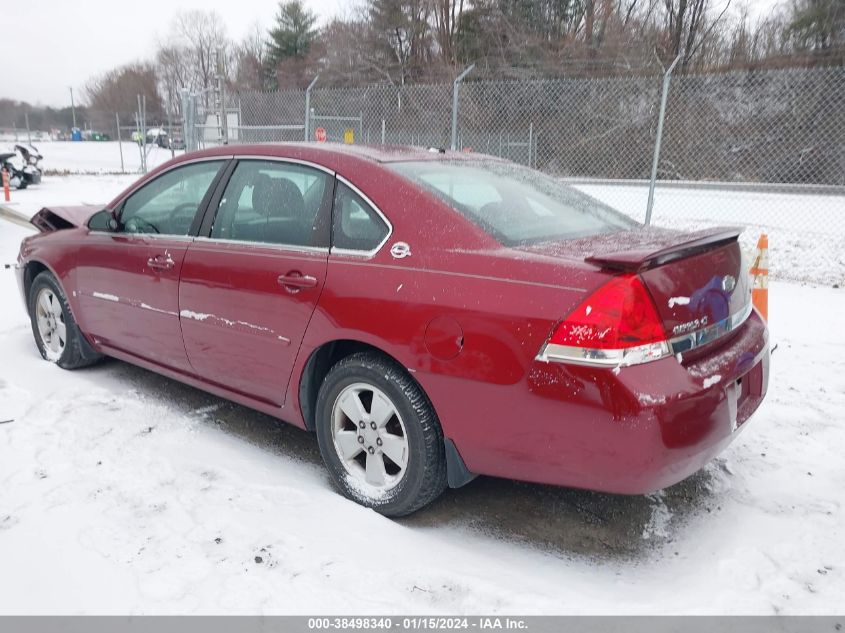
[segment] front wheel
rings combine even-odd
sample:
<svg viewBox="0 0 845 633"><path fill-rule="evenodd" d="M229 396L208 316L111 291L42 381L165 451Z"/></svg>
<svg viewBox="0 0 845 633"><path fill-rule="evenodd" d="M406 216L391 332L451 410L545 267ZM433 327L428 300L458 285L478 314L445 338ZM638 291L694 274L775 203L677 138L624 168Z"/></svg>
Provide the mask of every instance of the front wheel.
<svg viewBox="0 0 845 633"><path fill-rule="evenodd" d="M32 329L36 344L43 358L66 369L72 369L92 364L101 358L90 346L82 335L73 317L65 295L60 285L50 272L44 271L36 276L30 288L28 300Z"/></svg>
<svg viewBox="0 0 845 633"><path fill-rule="evenodd" d="M316 430L322 457L335 483L345 496L386 516L402 516L412 513L437 498L446 487L446 466L442 431L433 408L421 388L405 370L394 361L376 353L364 352L354 354L341 360L330 370L321 387L316 408Z"/></svg>

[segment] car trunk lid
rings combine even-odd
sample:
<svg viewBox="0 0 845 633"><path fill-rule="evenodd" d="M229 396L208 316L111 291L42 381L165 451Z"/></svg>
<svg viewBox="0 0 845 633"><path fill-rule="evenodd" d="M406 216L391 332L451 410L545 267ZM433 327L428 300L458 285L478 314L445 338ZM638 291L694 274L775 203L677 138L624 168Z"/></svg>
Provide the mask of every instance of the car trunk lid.
<svg viewBox="0 0 845 633"><path fill-rule="evenodd" d="M651 296L670 339L690 337L688 344L678 344L677 349L682 350L708 343L721 337L746 316L750 308L749 282L743 271L742 256L738 240L741 229L733 227L722 227L692 232L686 232L650 227L575 240L534 245L524 249L540 254L579 259L611 273L638 273ZM708 335L695 337L704 332Z"/></svg>

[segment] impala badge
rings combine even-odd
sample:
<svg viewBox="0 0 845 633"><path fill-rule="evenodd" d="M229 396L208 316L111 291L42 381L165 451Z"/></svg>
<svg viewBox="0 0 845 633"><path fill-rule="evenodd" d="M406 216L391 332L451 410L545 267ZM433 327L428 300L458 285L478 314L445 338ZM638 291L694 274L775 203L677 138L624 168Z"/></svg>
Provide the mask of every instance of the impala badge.
<svg viewBox="0 0 845 633"><path fill-rule="evenodd" d="M729 294L733 292L735 288L736 284L736 279L731 275L727 275L722 278L721 284L723 291Z"/></svg>
<svg viewBox="0 0 845 633"><path fill-rule="evenodd" d="M411 256L411 251L410 247L407 243L403 242L397 242L391 247L390 252L393 258L398 259L405 258Z"/></svg>

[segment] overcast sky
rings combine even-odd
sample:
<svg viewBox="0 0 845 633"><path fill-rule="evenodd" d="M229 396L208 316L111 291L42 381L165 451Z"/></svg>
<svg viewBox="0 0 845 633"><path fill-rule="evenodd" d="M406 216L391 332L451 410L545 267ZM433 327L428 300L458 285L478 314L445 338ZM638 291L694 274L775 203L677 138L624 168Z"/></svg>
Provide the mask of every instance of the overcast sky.
<svg viewBox="0 0 845 633"><path fill-rule="evenodd" d="M5 0L0 11L0 37L4 57L0 74L0 97L56 106L70 105L69 87L73 85L75 98L82 100L82 89L90 77L122 64L152 57L157 39L166 37L172 17L178 12L195 9L216 10L225 20L229 37L239 41L258 19L269 28L276 13L278 0L142 0L134 2L123 0ZM345 14L353 4L351 0L305 0L305 4L320 16L321 23L331 16Z"/></svg>
<svg viewBox="0 0 845 633"><path fill-rule="evenodd" d="M53 106L69 105L71 85L79 102L83 100L82 89L89 78L119 65L152 57L157 40L166 37L171 19L177 12L194 9L215 10L224 18L230 38L240 40L257 19L269 29L276 12L277 0L143 0L132 2L121 0L5 0L0 15L0 36L4 57L0 74L0 97ZM321 24L331 17L349 14L356 0L305 0L306 5L319 16ZM770 9L778 0L748 0L753 15L761 15Z"/></svg>

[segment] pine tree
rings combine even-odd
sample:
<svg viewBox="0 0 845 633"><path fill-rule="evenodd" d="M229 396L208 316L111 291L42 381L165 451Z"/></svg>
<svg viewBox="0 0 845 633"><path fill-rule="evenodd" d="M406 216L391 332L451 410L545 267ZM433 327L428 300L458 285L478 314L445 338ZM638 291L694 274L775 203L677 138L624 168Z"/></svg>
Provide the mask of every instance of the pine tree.
<svg viewBox="0 0 845 633"><path fill-rule="evenodd" d="M310 11L304 7L302 0L290 0L279 4L279 12L276 18L276 26L269 31L270 38L268 45L268 63L272 67L285 60L293 58L302 59L306 57L317 32L315 28L316 16Z"/></svg>

